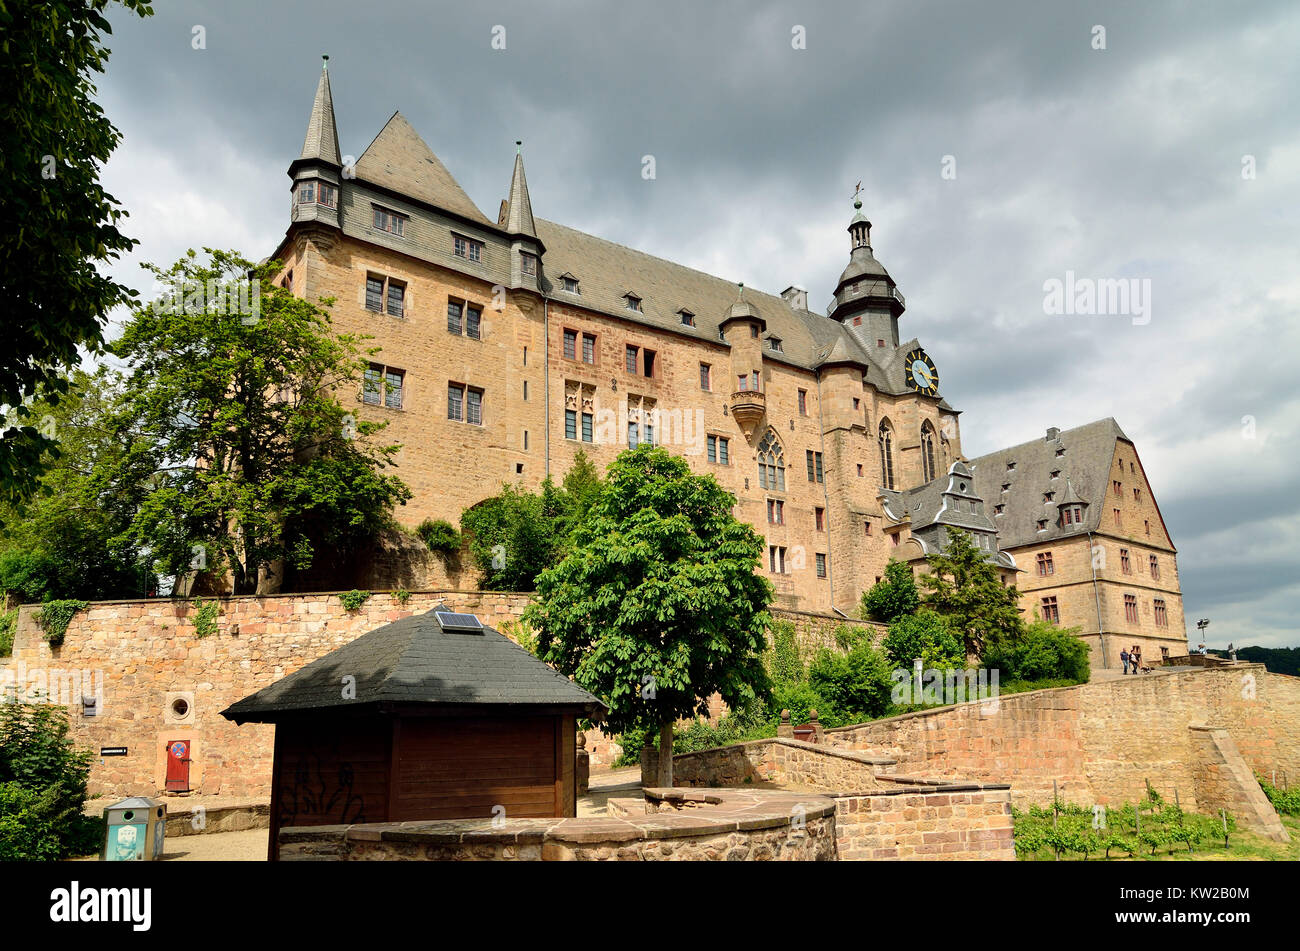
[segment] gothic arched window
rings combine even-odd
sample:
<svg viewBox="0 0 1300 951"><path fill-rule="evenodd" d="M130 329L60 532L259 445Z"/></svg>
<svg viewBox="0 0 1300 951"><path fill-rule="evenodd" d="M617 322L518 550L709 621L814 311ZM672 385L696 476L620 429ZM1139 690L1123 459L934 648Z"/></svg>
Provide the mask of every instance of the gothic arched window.
<svg viewBox="0 0 1300 951"><path fill-rule="evenodd" d="M921 426L921 440L923 475L923 482L927 483L937 477L934 442L935 432L931 423L927 420Z"/></svg>
<svg viewBox="0 0 1300 951"><path fill-rule="evenodd" d="M782 447L774 432L770 428L758 445L758 472L760 487L768 490L785 491L785 471Z"/></svg>
<svg viewBox="0 0 1300 951"><path fill-rule="evenodd" d="M894 489L894 477L892 453L892 428L887 419L882 419L879 426L879 444L881 464L882 486L889 489Z"/></svg>

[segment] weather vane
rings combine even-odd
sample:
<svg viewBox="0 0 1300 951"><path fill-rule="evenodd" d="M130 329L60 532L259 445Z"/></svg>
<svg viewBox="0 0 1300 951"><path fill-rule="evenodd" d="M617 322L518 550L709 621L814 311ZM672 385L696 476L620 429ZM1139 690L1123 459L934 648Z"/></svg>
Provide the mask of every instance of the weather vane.
<svg viewBox="0 0 1300 951"><path fill-rule="evenodd" d="M861 191L862 182L860 180L855 187L855 190L852 198L856 200L858 196Z"/></svg>

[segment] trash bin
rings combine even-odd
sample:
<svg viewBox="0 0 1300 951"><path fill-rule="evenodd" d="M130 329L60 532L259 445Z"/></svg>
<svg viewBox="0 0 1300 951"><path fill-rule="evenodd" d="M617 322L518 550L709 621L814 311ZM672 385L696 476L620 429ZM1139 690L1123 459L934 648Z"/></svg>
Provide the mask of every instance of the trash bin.
<svg viewBox="0 0 1300 951"><path fill-rule="evenodd" d="M104 847L101 858L106 861L156 860L162 856L163 850L166 807L164 803L145 797L131 797L108 806L104 811L107 826Z"/></svg>

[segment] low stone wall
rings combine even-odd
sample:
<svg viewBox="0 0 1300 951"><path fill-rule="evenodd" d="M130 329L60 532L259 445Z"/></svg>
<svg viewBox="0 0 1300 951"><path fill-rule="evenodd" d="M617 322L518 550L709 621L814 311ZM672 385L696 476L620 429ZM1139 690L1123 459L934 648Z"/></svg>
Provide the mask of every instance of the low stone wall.
<svg viewBox="0 0 1300 951"><path fill-rule="evenodd" d="M487 860L506 861L763 861L834 860L836 804L823 797L803 797L792 794L727 790L694 808L682 804L641 816L506 820L494 826L492 820L471 820L286 828L279 833L280 861L323 861L406 860L443 861Z"/></svg>
<svg viewBox="0 0 1300 951"><path fill-rule="evenodd" d="M773 784L785 787L811 788L822 790L878 788L877 772L894 764L895 760L783 738L763 739L703 751L673 755L673 785L685 787L733 787L754 784ZM652 785L658 755L651 755L643 767L651 770L643 773L642 784Z"/></svg>
<svg viewBox="0 0 1300 951"><path fill-rule="evenodd" d="M835 795L837 852L839 860L1015 860L1010 790L1006 785L953 784L860 793Z"/></svg>
<svg viewBox="0 0 1300 951"><path fill-rule="evenodd" d="M1210 812L1216 802L1201 803L1208 749L1192 728L1208 726L1227 731L1249 772L1300 774L1300 678L1268 673L1260 664L1241 664L1231 667L1193 668L1032 692L920 712L824 731L827 745L896 758L899 771L980 782L1011 781L1014 802L1020 805L1051 802L1054 781L1063 799L1085 805L1100 804L1116 806L1143 798L1147 781L1171 801L1176 790L1186 808ZM1270 827L1255 824L1253 809L1238 816L1248 825L1267 835Z"/></svg>

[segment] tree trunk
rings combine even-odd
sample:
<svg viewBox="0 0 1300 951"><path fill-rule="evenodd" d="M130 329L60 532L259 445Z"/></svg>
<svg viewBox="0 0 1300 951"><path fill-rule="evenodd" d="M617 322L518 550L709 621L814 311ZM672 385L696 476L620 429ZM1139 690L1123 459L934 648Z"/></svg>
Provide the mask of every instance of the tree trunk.
<svg viewBox="0 0 1300 951"><path fill-rule="evenodd" d="M657 774L657 785L666 788L673 787L673 724L669 722L660 725L658 769Z"/></svg>

